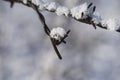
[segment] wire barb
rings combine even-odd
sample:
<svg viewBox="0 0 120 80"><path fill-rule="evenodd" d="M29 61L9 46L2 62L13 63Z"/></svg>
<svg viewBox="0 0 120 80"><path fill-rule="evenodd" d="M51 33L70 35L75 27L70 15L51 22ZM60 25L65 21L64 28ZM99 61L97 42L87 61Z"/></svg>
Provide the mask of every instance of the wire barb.
<svg viewBox="0 0 120 80"><path fill-rule="evenodd" d="M87 8L89 9L93 4L94 3L90 3Z"/></svg>
<svg viewBox="0 0 120 80"><path fill-rule="evenodd" d="M94 6L93 9L93 14L95 12L96 8L96 6Z"/></svg>

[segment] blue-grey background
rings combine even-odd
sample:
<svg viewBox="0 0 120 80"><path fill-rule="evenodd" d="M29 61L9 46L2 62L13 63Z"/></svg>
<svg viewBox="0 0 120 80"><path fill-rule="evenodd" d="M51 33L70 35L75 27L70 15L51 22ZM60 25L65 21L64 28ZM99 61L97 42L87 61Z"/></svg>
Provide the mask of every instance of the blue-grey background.
<svg viewBox="0 0 120 80"><path fill-rule="evenodd" d="M48 37L45 33L42 25L38 18L37 14L30 8L24 6L20 4L15 4L14 8L10 8L9 3L0 0L0 80L120 80L120 33L114 32L112 32L99 28L98 27L96 31L91 25L84 24L74 20L75 19L65 17L63 16L57 16L56 14L44 11L42 12L46 19L46 21L50 28L57 27L57 26L66 28L64 29L66 30L71 29L71 32L69 36L66 40L68 44L62 44L58 47L60 52L63 57L63 60L59 60L56 55L50 41ZM112 18L120 18L120 0L48 0L51 1L55 1L69 8L71 8L80 4L86 1L88 3L92 2L97 6L97 10L96 11L100 12L103 18L107 19Z"/></svg>

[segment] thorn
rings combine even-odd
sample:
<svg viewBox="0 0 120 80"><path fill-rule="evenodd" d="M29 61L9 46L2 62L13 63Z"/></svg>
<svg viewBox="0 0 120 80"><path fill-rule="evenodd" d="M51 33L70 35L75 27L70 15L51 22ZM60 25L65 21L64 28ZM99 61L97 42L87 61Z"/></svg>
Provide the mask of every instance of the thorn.
<svg viewBox="0 0 120 80"><path fill-rule="evenodd" d="M93 9L93 14L95 12L96 8L96 6L94 6Z"/></svg>
<svg viewBox="0 0 120 80"><path fill-rule="evenodd" d="M85 16L84 15L83 11L81 14L81 17Z"/></svg>
<svg viewBox="0 0 120 80"><path fill-rule="evenodd" d="M61 41L65 44L66 44L66 41L65 40Z"/></svg>
<svg viewBox="0 0 120 80"><path fill-rule="evenodd" d="M90 3L87 8L90 8L91 7L93 3Z"/></svg>
<svg viewBox="0 0 120 80"><path fill-rule="evenodd" d="M68 30L67 33L68 34L72 31L70 30Z"/></svg>
<svg viewBox="0 0 120 80"><path fill-rule="evenodd" d="M95 24L92 22L92 24L95 30L97 28Z"/></svg>
<svg viewBox="0 0 120 80"><path fill-rule="evenodd" d="M14 2L15 1L11 0L10 5L11 8L13 8L14 4Z"/></svg>
<svg viewBox="0 0 120 80"><path fill-rule="evenodd" d="M94 24L92 24L95 30L97 29L96 25Z"/></svg>
<svg viewBox="0 0 120 80"><path fill-rule="evenodd" d="M59 45L62 41L65 45L66 43L65 38L67 38L69 33L70 33L70 31L69 29L66 33L66 34L57 45Z"/></svg>

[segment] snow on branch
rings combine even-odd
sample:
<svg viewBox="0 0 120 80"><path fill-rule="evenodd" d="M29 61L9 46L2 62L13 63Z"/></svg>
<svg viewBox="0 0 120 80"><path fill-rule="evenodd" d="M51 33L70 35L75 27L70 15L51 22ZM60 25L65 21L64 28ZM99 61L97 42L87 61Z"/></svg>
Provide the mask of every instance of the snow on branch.
<svg viewBox="0 0 120 80"><path fill-rule="evenodd" d="M101 22L102 24L103 25L107 27L107 29L112 31L116 30L120 30L120 19L112 18L114 19L109 19L105 21L105 20Z"/></svg>
<svg viewBox="0 0 120 80"><path fill-rule="evenodd" d="M93 3L87 4L86 2L78 6L71 8L73 9L67 9L69 8L60 5L54 2L50 2L52 3L44 3L40 6L42 6L41 10L45 10L56 13L58 16L63 15L67 17L68 17L68 16L73 18L78 21L84 23L91 25L93 25L93 26L96 30L96 26L97 26L104 29L115 31L120 32L120 20L116 19L110 19L105 21L98 12L95 12L96 8L97 7L92 4Z"/></svg>
<svg viewBox="0 0 120 80"><path fill-rule="evenodd" d="M30 7L34 9L38 15L40 21L42 22L45 33L48 35L52 43L54 49L59 59L62 59L62 57L60 53L57 48L57 45L60 45L62 43L66 43L65 38L67 38L70 31L69 29L67 32L62 28L61 27L53 28L51 31L45 21L45 19L41 12L40 11L40 4L39 0L3 0L6 1L10 2L11 9L16 1L16 3L20 3L26 6ZM54 6L55 8L54 4L54 2L51 6L50 4L48 9L52 10L53 9L54 10L55 9ZM41 8L43 8L42 6Z"/></svg>
<svg viewBox="0 0 120 80"><path fill-rule="evenodd" d="M44 2L44 0L3 0L9 2L10 2L10 7L12 8L14 5L14 3L20 3L26 6L33 8L36 12L37 13L40 20L43 25L44 30L45 32L49 37L51 41L55 51L56 52L59 59L62 59L62 57L59 52L57 48L57 44L58 45L62 43L66 43L65 38L69 36L68 35L70 31L69 29L67 32L62 28L61 27L53 28L51 31L45 21L45 19L41 12L41 11L45 10L51 12L56 13L58 16L63 15L67 17L69 17L73 18L78 21L83 23L91 25L96 29L97 26L101 28L106 29L111 31L115 31L120 32L120 20L118 19L114 19L104 20L98 12L95 12L96 8L97 7L92 4L94 3L87 4L86 2L78 6L71 8L73 9L68 9L67 7L59 5L58 3L52 2Z"/></svg>
<svg viewBox="0 0 120 80"><path fill-rule="evenodd" d="M5 1L9 1L11 3L11 7L13 6L14 2L16 2L21 3L30 7L31 6L34 4L34 5L39 7L37 8L40 10L46 10L50 12L53 12L60 16L61 15L63 15L67 17L71 17L80 22L85 23L90 25L94 25L93 26L96 30L96 26L97 26L104 29L115 31L120 32L120 20L116 19L110 19L105 21L98 12L95 12L96 8L97 7L92 4L93 3L87 4L86 2L78 6L71 8L73 9L68 9L67 7L59 5L58 3L52 2L45 2L42 0L3 0ZM31 4L28 3L32 2L31 3Z"/></svg>

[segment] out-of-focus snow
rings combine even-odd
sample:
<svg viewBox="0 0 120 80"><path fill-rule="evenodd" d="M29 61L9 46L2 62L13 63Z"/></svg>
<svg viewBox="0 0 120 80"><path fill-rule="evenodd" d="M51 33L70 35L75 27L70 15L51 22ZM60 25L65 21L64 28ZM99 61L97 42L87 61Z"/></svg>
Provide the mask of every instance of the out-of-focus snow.
<svg viewBox="0 0 120 80"><path fill-rule="evenodd" d="M107 20L102 19L104 20L100 20L102 21L100 22L102 26L107 26L106 21Z"/></svg>
<svg viewBox="0 0 120 80"><path fill-rule="evenodd" d="M70 12L68 8L61 6L59 6L56 10L57 15L63 15L68 16L69 12Z"/></svg>
<svg viewBox="0 0 120 80"><path fill-rule="evenodd" d="M38 6L40 2L39 0L32 0L32 3L36 4Z"/></svg>
<svg viewBox="0 0 120 80"><path fill-rule="evenodd" d="M71 13L72 17L76 18L77 19L86 18L87 16L86 17L87 11L87 6L88 6L86 2L78 6L71 9ZM83 17L82 14L82 13L84 13Z"/></svg>
<svg viewBox="0 0 120 80"><path fill-rule="evenodd" d="M45 3L44 6L47 10L51 11L55 11L57 7L57 4L54 2L50 2L52 3Z"/></svg>
<svg viewBox="0 0 120 80"><path fill-rule="evenodd" d="M118 19L110 19L106 21L108 31L109 30L110 30L114 31L119 29L120 27L120 20Z"/></svg>
<svg viewBox="0 0 120 80"><path fill-rule="evenodd" d="M27 0L23 0L23 3L26 4L27 4Z"/></svg>
<svg viewBox="0 0 120 80"><path fill-rule="evenodd" d="M64 37L66 33L66 32L63 28L59 27L55 28L53 28L50 33L50 36L55 39L60 41L62 37Z"/></svg>
<svg viewBox="0 0 120 80"><path fill-rule="evenodd" d="M101 23L102 19L100 14L98 12L94 12L96 13L93 13L92 17L92 21L97 24Z"/></svg>

